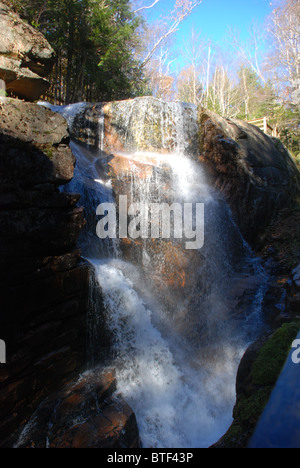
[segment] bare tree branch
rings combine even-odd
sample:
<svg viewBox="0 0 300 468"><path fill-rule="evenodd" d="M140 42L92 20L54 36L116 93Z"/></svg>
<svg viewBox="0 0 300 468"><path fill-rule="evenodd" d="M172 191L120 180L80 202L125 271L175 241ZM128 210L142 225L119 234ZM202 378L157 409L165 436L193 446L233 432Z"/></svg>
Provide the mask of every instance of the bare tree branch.
<svg viewBox="0 0 300 468"><path fill-rule="evenodd" d="M248 65L265 84L266 80L262 72L259 57L260 50L264 40L264 34L259 32L258 28L254 26L252 29L251 34L252 38L251 49L249 47L245 46L240 42L239 38L235 32L231 31L230 33L232 46L243 61L248 64Z"/></svg>
<svg viewBox="0 0 300 468"><path fill-rule="evenodd" d="M300 78L300 7L298 2L291 0L285 3L282 7L273 9L270 24L268 30L273 38L273 45L274 49L272 55L272 61L281 68L281 73L284 78L291 83L295 79Z"/></svg>
<svg viewBox="0 0 300 468"><path fill-rule="evenodd" d="M141 11L150 9L154 7L160 0L155 0L152 4L148 6L144 6L139 8L134 11L135 14L142 12Z"/></svg>
<svg viewBox="0 0 300 468"><path fill-rule="evenodd" d="M179 13L174 21L166 33L161 36L156 42L147 55L143 60L141 64L141 68L145 67L155 52L162 44L167 38L173 34L178 31L179 26L192 12L195 8L201 4L203 0L197 0L193 4L189 4L187 8L183 9L182 12Z"/></svg>

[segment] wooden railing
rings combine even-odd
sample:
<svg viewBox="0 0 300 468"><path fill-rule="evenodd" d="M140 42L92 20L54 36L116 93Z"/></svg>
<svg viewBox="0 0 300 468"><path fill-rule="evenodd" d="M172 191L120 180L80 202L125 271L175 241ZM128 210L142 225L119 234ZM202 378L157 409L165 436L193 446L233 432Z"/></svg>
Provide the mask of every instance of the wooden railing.
<svg viewBox="0 0 300 468"><path fill-rule="evenodd" d="M278 133L276 127L275 129L269 125L267 116L263 118L259 119L249 120L247 122L258 127L259 128L265 133L274 137L278 137Z"/></svg>

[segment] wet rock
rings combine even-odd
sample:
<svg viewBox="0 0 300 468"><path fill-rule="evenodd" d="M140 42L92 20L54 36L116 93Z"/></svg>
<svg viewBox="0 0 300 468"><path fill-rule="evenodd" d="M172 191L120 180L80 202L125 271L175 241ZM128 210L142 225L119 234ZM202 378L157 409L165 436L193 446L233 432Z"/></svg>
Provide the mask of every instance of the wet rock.
<svg viewBox="0 0 300 468"><path fill-rule="evenodd" d="M31 101L38 100L40 96L46 92L50 85L46 78L50 74L54 62L55 54L53 50L42 34L21 19L19 15L11 10L7 3L0 2L0 78L5 82L7 92L19 98Z"/></svg>
<svg viewBox="0 0 300 468"><path fill-rule="evenodd" d="M185 249L185 242L181 240L154 238L144 239L132 239L128 238L120 240L120 245L125 259L141 267L148 280L152 285L163 304L171 304L184 302L187 304L195 288L195 281L191 271L196 271L203 262L203 258L198 251ZM139 192L139 185L136 181L142 180L144 188L148 186L148 190L151 191L151 202L164 202L170 205L176 200L170 177L172 173L168 164L158 166L155 155L139 155L135 157L125 157L116 153L108 163L108 173L112 182L112 187L117 200L122 195L127 195L128 206L136 200L147 202L147 198L143 199L143 191ZM184 313L180 312L177 317L175 307L169 306L173 311L173 318L177 323L178 328L187 329L186 322L184 326ZM190 327L192 333L193 325L192 320L190 318ZM199 284L199 292L200 296L202 291Z"/></svg>
<svg viewBox="0 0 300 468"><path fill-rule="evenodd" d="M209 111L201 109L198 118L195 107L181 103L166 103L156 99L146 97L131 100L101 104L91 104L78 110L71 127L72 137L98 151L102 150L102 156L109 160L111 156L148 152L169 153L171 158L172 152L179 151L202 163L206 170L207 179L224 197L231 209L237 223L247 241L256 248L261 246L264 239L265 231L281 208L290 206L299 192L300 182L299 172L293 160L280 141L266 135L256 127L241 121L225 119ZM182 134L177 131L180 126Z"/></svg>
<svg viewBox="0 0 300 468"><path fill-rule="evenodd" d="M179 151L191 155L198 151L198 127L195 107L181 103L168 103L152 98L146 97L130 100L100 104L90 104L79 110L70 129L73 138L88 146L89 150L98 152L106 169L108 178L111 179L114 193L117 200L120 195L128 195L128 207L132 202L143 201L140 193L132 193L132 187L136 186L136 181L141 180L147 185L151 186L151 202L165 202L171 204L176 200L171 178L171 169L169 165L158 163L160 154L168 154L172 159L172 152ZM184 290L190 287L194 288L192 277L189 272L199 260L192 251L186 250L183 242L172 243L167 239L152 239L145 242L141 240L122 239L121 246L125 257L137 264L142 265L145 273L164 301L172 289L173 301L176 296L179 302ZM159 256L159 262L148 261ZM178 128L183 129L184 134Z"/></svg>
<svg viewBox="0 0 300 468"><path fill-rule="evenodd" d="M232 287L230 291L228 291L228 297L226 301L230 307L231 311L234 313L243 314L251 304L253 300L253 297L256 293L258 289L261 279L255 276L241 276L242 277L237 277L235 281L232 282Z"/></svg>
<svg viewBox="0 0 300 468"><path fill-rule="evenodd" d="M87 105L83 110L76 115L71 129L73 137L79 141L97 149L101 148L108 153L123 151L127 152L144 151L165 153L179 150L188 154L198 154L198 127L195 107L191 105L182 103L169 103L150 97L143 97L130 100ZM181 124L184 130L184 138L177 131ZM103 123L105 129L103 133Z"/></svg>
<svg viewBox="0 0 300 468"><path fill-rule="evenodd" d="M114 372L110 369L97 369L85 373L76 381L65 386L61 391L42 402L33 416L25 425L15 446L19 448L131 448L140 448L140 443L137 425L134 413L120 395L116 394L116 384Z"/></svg>
<svg viewBox="0 0 300 468"><path fill-rule="evenodd" d="M292 272L290 281L289 282L288 286L289 300L289 304L291 312L294 316L295 314L298 319L300 316L300 265L298 265Z"/></svg>
<svg viewBox="0 0 300 468"><path fill-rule="evenodd" d="M250 346L245 353L238 370L236 385L237 398L233 413L234 420L231 426L227 432L212 448L247 448L248 445L263 412L269 400L271 394L289 354L293 340L297 337L299 330L300 322L284 324L274 332L262 337Z"/></svg>

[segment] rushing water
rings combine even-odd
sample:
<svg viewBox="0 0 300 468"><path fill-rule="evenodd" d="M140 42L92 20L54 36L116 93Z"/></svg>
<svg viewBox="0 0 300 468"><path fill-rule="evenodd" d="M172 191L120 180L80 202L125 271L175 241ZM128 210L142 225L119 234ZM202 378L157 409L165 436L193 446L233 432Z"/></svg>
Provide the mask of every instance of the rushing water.
<svg viewBox="0 0 300 468"><path fill-rule="evenodd" d="M112 337L112 360L117 372L118 389L133 409L137 418L141 439L144 447L170 448L186 448L207 447L216 442L226 431L232 420L232 409L235 402L235 381L238 365L247 346L257 335L262 327L261 310L266 282L265 276L258 261L242 238L225 203L207 184L201 167L186 156L184 136L180 118L176 120L177 143L172 154L127 151L118 156L131 162L116 174L119 195L125 192L132 204L138 201L148 204L165 201L167 191L169 203L203 203L205 207L205 241L202 250L186 253L183 240L156 240L154 247L152 239L144 239L125 257L119 239L101 240L96 236L96 208L101 203L116 203L116 195L107 171L107 159L103 149L104 118L100 112L98 147L79 145L73 141L71 146L77 161L74 178L66 190L81 193L81 204L85 207L87 223L80 240L83 255L93 265L95 273L92 297L90 363L96 367L98 351L97 293L102 296L107 316L106 322ZM245 298L247 287L240 298L242 304L239 315L235 306L237 283L250 283L251 297ZM85 104L59 109L71 124L75 114L83 110ZM179 104L171 108L180 115ZM175 271L167 271L170 264ZM174 257L180 259L174 264Z"/></svg>

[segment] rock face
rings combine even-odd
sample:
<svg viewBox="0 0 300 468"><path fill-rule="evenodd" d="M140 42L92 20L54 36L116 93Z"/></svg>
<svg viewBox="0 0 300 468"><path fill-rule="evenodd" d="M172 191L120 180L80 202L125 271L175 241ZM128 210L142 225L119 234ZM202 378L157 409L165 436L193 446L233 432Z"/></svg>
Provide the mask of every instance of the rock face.
<svg viewBox="0 0 300 468"><path fill-rule="evenodd" d="M206 181L202 179L201 167L198 163L199 153L199 130L196 107L180 103L166 103L150 97L112 103L79 105L73 108L72 115L71 132L73 139L85 145L85 149L91 152L90 158L91 164L99 169L99 180L110 180L116 200L121 196L127 195L128 205L141 201L149 206L153 203L165 203L169 206L182 200L184 189L180 185L181 179L189 179L189 190L192 191L193 183L207 187ZM233 251L237 259L244 254L241 247L240 236L234 228L226 230L224 226L232 226L231 220L222 200L218 199L212 203L212 198L206 196L203 189L202 197L206 204L212 232L208 235L208 228L204 247L196 252L187 249L182 239L140 239L121 239L120 244L124 258L137 265L147 277L160 300L172 314L172 318L177 329L196 340L207 324L200 324L198 311L202 306L205 311L204 298L216 297L225 297L220 292L213 289L217 283L216 270L225 271L221 267L217 269L210 261L212 251L221 250L219 237L214 234L221 231L226 241L226 249ZM246 274L242 278L234 279L236 285L229 295L226 290L227 303L219 306L222 313L228 309L233 314L236 310L240 316L246 313L258 287L259 279ZM191 167L192 177L184 170ZM197 311L189 314L188 319L186 315L188 310ZM191 158L182 158L182 154L187 155ZM216 260L223 266L222 259ZM181 168L176 167L176 160ZM222 277L222 288L225 283ZM179 304L185 304L180 309Z"/></svg>
<svg viewBox="0 0 300 468"><path fill-rule="evenodd" d="M19 15L13 12L6 3L0 2L0 78L5 82L7 92L19 98L31 101L38 100L40 96L46 92L49 86L49 83L46 78L51 71L54 61L55 54L53 50L42 34L41 34L27 23L20 19Z"/></svg>
<svg viewBox="0 0 300 468"><path fill-rule="evenodd" d="M88 146L100 166L106 166L106 176L112 180L112 186L116 196L132 192L132 173L137 180L155 180L163 190L166 202L173 201L167 167L162 167L156 172L155 156L148 152L169 153L179 150L187 154L194 160L202 163L212 184L224 195L245 238L254 245L258 243L264 230L273 218L278 208L289 204L299 191L299 173L291 158L280 143L271 139L254 127L242 122L225 120L209 112L201 113L198 125L192 108L169 105L147 98L118 103L92 104L82 107L82 112L76 115L72 127L73 138ZM245 447L274 385L282 364L282 357L272 351L277 371L269 380L263 380L256 363L262 347L267 341L258 343L248 351L240 367L237 389L238 399L234 414L235 422L226 436L217 446ZM200 257L198 265L195 255L189 258L189 253L166 242L163 246L155 242L146 250L154 255L159 251L161 255L157 264L150 265L143 253L143 243L127 241L123 246L124 257L144 265L146 274L156 282L156 288L162 287L162 295L168 300L165 291L169 288L172 292L172 299L180 304L181 298L175 294L182 289L187 300L188 287L193 286L198 293L205 289L205 284L187 284L194 279L185 272L198 268L204 263ZM247 309L248 296L252 299L259 280L254 276L240 278L229 298L229 311ZM178 327L190 323L189 337L192 341L194 324L190 318L183 315L177 322ZM178 121L185 120L185 131L183 140L176 132ZM296 270L293 289L298 279ZM163 289L164 282L168 287Z"/></svg>
<svg viewBox="0 0 300 468"><path fill-rule="evenodd" d="M151 192L151 202L161 199L170 204L177 201L171 186L170 167L158 164L156 159L163 153L171 160L175 152L184 153L205 168L206 179L224 198L230 207L236 222L246 240L255 248L264 236L265 230L281 207L288 206L299 192L299 172L291 157L279 141L275 141L253 126L241 121L224 119L208 111L202 111L198 116L196 107L181 103L168 103L152 98L147 97L131 100L100 104L79 105L75 110L71 131L73 139L88 146L99 159L99 165L107 165L107 177L111 179L116 198L127 193L129 202L146 199ZM128 240L122 242L124 257L144 266L147 277L152 278L155 286L165 298L168 289L173 289L174 298L180 296L180 289L187 295L188 288L193 289L195 283L189 271L194 270L204 263L200 252L198 260L195 254L173 243L154 240L144 248L144 242ZM251 298L257 284L256 278L243 278L230 295L229 308L241 311L247 304L247 295ZM160 253L159 265L148 261L143 254L145 249L152 259ZM142 194L135 189L142 180L144 187ZM160 194L155 192L154 186L159 186Z"/></svg>
<svg viewBox="0 0 300 468"><path fill-rule="evenodd" d="M162 153L180 151L195 157L198 153L198 129L196 108L192 105L181 103L164 102L151 97L144 97L129 100L99 104L89 104L84 106L75 117L72 127L73 137L81 142L98 149L102 146L103 150L109 153L113 151L118 152L129 152L142 151Z"/></svg>
<svg viewBox="0 0 300 468"><path fill-rule="evenodd" d="M224 196L242 233L248 242L257 247L267 227L279 209L290 205L299 192L300 176L296 165L287 151L279 141L266 135L256 127L242 121L225 119L209 111L200 109L199 116L194 106L181 103L166 103L153 98L146 97L126 101L101 104L90 104L79 109L72 126L73 138L97 150L101 149L116 158L118 154L142 151L164 153L180 152L189 155L193 160L200 161L206 172L208 181ZM119 160L110 162L115 169L118 165Z"/></svg>
<svg viewBox="0 0 300 468"><path fill-rule="evenodd" d="M64 388L41 403L38 409L20 433L19 441L14 445L18 448L118 448L140 448L140 443L136 419L133 412L120 395L116 394L116 383L113 370L107 369L97 369L92 372L86 372L76 381L68 384Z"/></svg>
<svg viewBox="0 0 300 468"><path fill-rule="evenodd" d="M89 267L81 262L81 254L77 247L78 236L85 223L83 209L78 208L79 195L59 193L58 186L67 183L73 176L75 160L69 148L67 124L62 117L34 104L3 98L0 103L0 228L1 297L0 337L6 342L7 362L0 366L0 444L5 445L8 437L31 413L40 399L81 370L85 363L86 319L89 290Z"/></svg>
<svg viewBox="0 0 300 468"><path fill-rule="evenodd" d="M299 322L294 322L285 324L274 332L261 338L250 346L246 352L240 364L237 376L236 387L237 398L233 413L234 420L231 426L227 432L212 448L247 448L253 434L272 392L288 356L290 351L292 342L296 338L299 331Z"/></svg>
<svg viewBox="0 0 300 468"><path fill-rule="evenodd" d="M258 244L264 231L280 208L290 205L299 192L300 182L300 174L293 160L279 140L272 139L256 127L241 121L225 119L209 111L201 110L199 115L200 127L200 152L199 159L206 167L207 173L215 187L222 192L234 215L235 219L247 241L254 245Z"/></svg>
<svg viewBox="0 0 300 468"><path fill-rule="evenodd" d="M128 205L140 200L147 204L151 193L151 203L162 201L171 204L177 201L172 185L170 164L164 163L160 166L158 162L160 153L172 158L173 153L180 152L196 157L198 149L198 129L196 107L187 104L163 102L157 99L146 97L130 100L100 104L89 104L79 107L71 128L72 137L77 141L86 145L99 156L103 157L107 164L107 175L111 180L116 200L122 195L128 195ZM134 241L127 239L121 245L125 258L139 265L143 265L146 273L163 299L167 300L168 290L172 290L172 301L176 297L182 298L183 291L187 296L187 289L194 289L193 277L187 272L194 267L194 271L202 259L195 255L194 251L185 249L182 242L173 243L168 239L150 239L146 246L142 239ZM153 262L145 260L145 250L149 255L149 259L159 257L159 261ZM102 164L99 157L99 166Z"/></svg>

